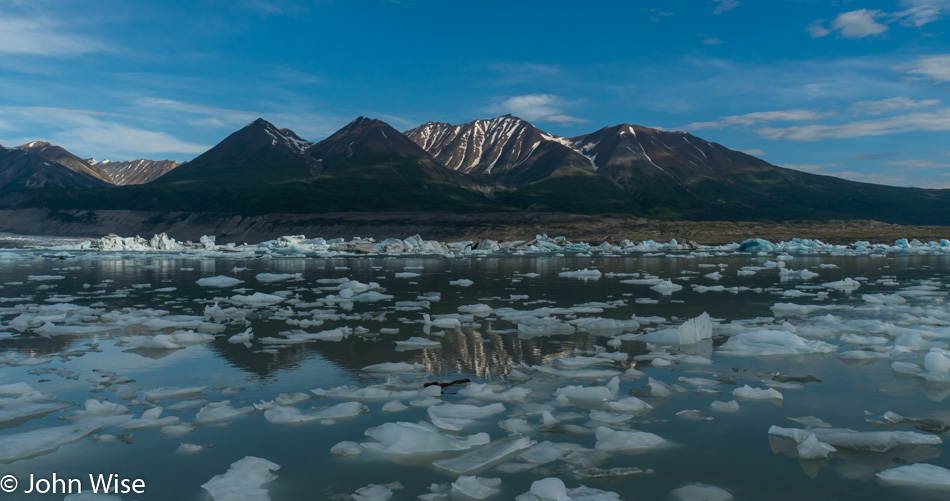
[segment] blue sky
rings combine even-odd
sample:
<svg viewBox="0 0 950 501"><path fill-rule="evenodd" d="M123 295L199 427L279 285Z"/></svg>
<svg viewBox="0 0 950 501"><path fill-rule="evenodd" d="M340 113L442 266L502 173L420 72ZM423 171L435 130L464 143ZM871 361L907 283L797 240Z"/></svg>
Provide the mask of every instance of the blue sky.
<svg viewBox="0 0 950 501"><path fill-rule="evenodd" d="M315 0L144 1L0 0L0 144L9 147L39 139L59 144L80 156L113 159L152 158L191 159L255 118L262 117L311 141L321 140L360 114L385 120L401 131L431 120L458 123L512 112L551 133L572 137L622 122L683 131L753 154L775 164L862 181L911 186L950 188L950 0L765 0L577 1Z"/></svg>

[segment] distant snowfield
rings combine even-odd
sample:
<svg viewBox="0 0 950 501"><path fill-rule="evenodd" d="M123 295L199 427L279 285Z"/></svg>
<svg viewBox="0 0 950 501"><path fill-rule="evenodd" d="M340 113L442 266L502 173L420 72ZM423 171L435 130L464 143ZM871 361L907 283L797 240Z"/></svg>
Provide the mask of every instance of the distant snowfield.
<svg viewBox="0 0 950 501"><path fill-rule="evenodd" d="M936 496L950 487L945 402L950 390L950 242L897 241L889 245L830 245L810 239L774 243L756 239L715 247L649 242L590 245L540 235L528 241L437 242L420 238L329 240L292 235L254 245L219 244L212 236L188 244L159 234L149 239L112 236L86 241L35 240L39 248L0 251L0 463L22 481L31 473L82 476L85 468L148 476L149 498L218 500L302 498L317 481L321 493L363 499L429 499L607 500L622 499L819 499L844 491L861 498L916 499L920 488Z"/></svg>

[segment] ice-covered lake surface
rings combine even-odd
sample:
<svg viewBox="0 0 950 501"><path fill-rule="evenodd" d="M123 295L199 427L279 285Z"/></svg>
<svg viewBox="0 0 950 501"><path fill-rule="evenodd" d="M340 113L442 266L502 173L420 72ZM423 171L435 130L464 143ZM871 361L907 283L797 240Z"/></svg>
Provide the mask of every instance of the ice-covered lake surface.
<svg viewBox="0 0 950 501"><path fill-rule="evenodd" d="M146 494L119 496L125 500L221 500L376 499L472 499L741 499L941 499L950 495L950 461L943 438L950 422L950 308L947 304L950 256L936 246L928 252L876 251L738 252L736 248L710 251L436 255L305 255L255 251L105 252L22 250L0 252L0 466L2 474L73 477L105 472L147 481ZM445 388L423 384L470 379ZM62 494L23 498L64 499Z"/></svg>

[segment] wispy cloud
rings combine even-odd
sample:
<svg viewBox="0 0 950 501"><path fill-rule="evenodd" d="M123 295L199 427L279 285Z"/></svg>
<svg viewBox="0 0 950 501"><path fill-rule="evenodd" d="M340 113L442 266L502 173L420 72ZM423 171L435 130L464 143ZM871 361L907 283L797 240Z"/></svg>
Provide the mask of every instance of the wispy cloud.
<svg viewBox="0 0 950 501"><path fill-rule="evenodd" d="M742 115L736 115L723 117L718 120L705 122L698 122L685 125L681 128L688 130L717 129L739 126L750 126L767 122L815 120L822 118L829 115L829 113L810 110L783 110L779 111L756 112Z"/></svg>
<svg viewBox="0 0 950 501"><path fill-rule="evenodd" d="M890 158L900 154L899 152L887 152L883 153L877 153L855 154L847 156L848 160L857 161L867 161L878 160L886 158Z"/></svg>
<svg viewBox="0 0 950 501"><path fill-rule="evenodd" d="M168 133L149 130L122 122L132 117L126 115L90 110L41 107L5 107L0 109L1 114L15 118L22 128L24 124L37 125L51 130L46 137L38 137L26 138L23 142L38 139L48 140L80 155L107 155L114 158L132 158L150 154L197 154L206 151L210 146L177 138Z"/></svg>
<svg viewBox="0 0 950 501"><path fill-rule="evenodd" d="M909 160L903 160L899 161L885 162L885 165L900 167L906 169L946 169L950 168L950 162L937 162L931 159L913 159Z"/></svg>
<svg viewBox="0 0 950 501"><path fill-rule="evenodd" d="M105 45L86 35L69 33L67 29L55 22L48 20L36 20L6 16L0 13L0 54L17 55L50 56L65 56L97 52L108 50Z"/></svg>
<svg viewBox="0 0 950 501"><path fill-rule="evenodd" d="M721 14L728 11L732 10L740 6L742 4L737 0L713 0L716 5L716 7L712 14Z"/></svg>
<svg viewBox="0 0 950 501"><path fill-rule="evenodd" d="M898 19L903 25L919 27L938 20L950 12L950 0L902 0L900 3L905 10L895 13L894 17Z"/></svg>
<svg viewBox="0 0 950 501"><path fill-rule="evenodd" d="M812 38L819 38L824 37L831 34L831 30L827 29L825 26L826 19L819 19L814 21L808 25L807 30Z"/></svg>
<svg viewBox="0 0 950 501"><path fill-rule="evenodd" d="M832 138L852 138L884 135L907 132L920 131L945 131L950 130L950 107L933 112L904 114L880 119L859 121L844 124L830 125L811 125L784 127L764 127L755 131L767 139L783 139L797 141L813 141Z"/></svg>
<svg viewBox="0 0 950 501"><path fill-rule="evenodd" d="M719 45L724 43L720 40L720 39L712 37L708 37L710 38L705 38L702 40L702 44L709 45Z"/></svg>
<svg viewBox="0 0 950 501"><path fill-rule="evenodd" d="M941 83L945 83L950 82L950 54L942 54L922 57L911 63L893 68L898 71L903 71L909 74L915 75Z"/></svg>
<svg viewBox="0 0 950 501"><path fill-rule="evenodd" d="M936 99L917 101L904 97L896 97L874 101L863 101L855 103L851 106L851 110L856 113L870 115L879 115L895 111L925 108L939 105L941 101Z"/></svg>
<svg viewBox="0 0 950 501"><path fill-rule="evenodd" d="M563 108L570 105L559 96L550 94L530 94L510 97L493 107L493 111L510 113L529 121L544 122L553 122L565 125L588 122L586 119L574 117L564 113Z"/></svg>

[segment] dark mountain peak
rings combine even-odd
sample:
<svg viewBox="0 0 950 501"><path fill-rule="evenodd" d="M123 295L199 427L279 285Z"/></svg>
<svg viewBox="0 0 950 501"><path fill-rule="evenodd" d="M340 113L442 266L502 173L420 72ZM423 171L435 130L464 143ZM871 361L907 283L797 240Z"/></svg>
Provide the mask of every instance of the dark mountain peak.
<svg viewBox="0 0 950 501"><path fill-rule="evenodd" d="M223 180L244 183L266 182L270 179L277 183L292 179L307 179L319 172L319 166L304 152L313 144L303 140L288 130L292 135L285 134L271 123L262 118L258 118L239 130L233 133L212 148L190 162L172 168L154 182L161 183L185 182L204 184L219 183Z"/></svg>
<svg viewBox="0 0 950 501"><path fill-rule="evenodd" d="M22 149L27 149L42 148L54 146L51 143L43 141L33 141L16 147Z"/></svg>
<svg viewBox="0 0 950 501"><path fill-rule="evenodd" d="M288 128L282 128L278 130L283 136L299 141L306 141L294 132Z"/></svg>
<svg viewBox="0 0 950 501"><path fill-rule="evenodd" d="M61 147L44 141L33 141L17 147L17 149L28 151L40 156L45 159L59 164L74 172L90 177L103 182L111 184L112 182L109 176L96 167Z"/></svg>
<svg viewBox="0 0 950 501"><path fill-rule="evenodd" d="M360 116L326 139L313 146L310 153L315 157L322 159L330 156L341 155L349 157L362 150L375 153L383 153L402 157L423 158L432 161L430 155L403 134L381 120Z"/></svg>

